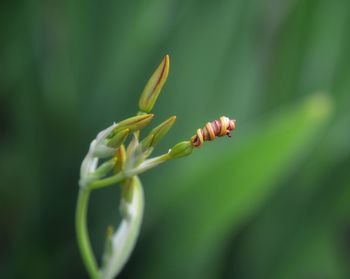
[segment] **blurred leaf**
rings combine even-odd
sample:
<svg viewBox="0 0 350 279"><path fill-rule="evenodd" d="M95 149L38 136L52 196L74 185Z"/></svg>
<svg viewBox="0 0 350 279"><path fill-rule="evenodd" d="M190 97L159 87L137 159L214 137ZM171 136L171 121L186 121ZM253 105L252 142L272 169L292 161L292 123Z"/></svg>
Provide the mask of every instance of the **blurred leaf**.
<svg viewBox="0 0 350 279"><path fill-rule="evenodd" d="M348 201L350 197L350 190L348 182L344 183L344 181L348 181L350 177L347 171L350 161L349 158L336 170L332 170L332 174L337 174L337 178L329 177L324 182L324 187L317 193L317 198L307 203L302 214L290 221L294 227L290 239L284 243L283 248L284 253L274 260L274 268L269 278L348 278L348 273L349 269L348 265L349 255L347 250L348 234L348 226L350 205Z"/></svg>
<svg viewBox="0 0 350 279"><path fill-rule="evenodd" d="M147 257L153 261L145 265L146 270L141 273L149 274L151 278L215 278L215 272L219 264L214 258L222 247L226 239L237 227L254 213L271 195L276 189L281 178L294 168L299 161L306 156L317 142L317 136L330 114L330 100L325 96L318 94L295 108L277 114L245 142L211 158L207 158L209 166L198 165L199 172L196 178L189 182L185 182L187 189L183 194L174 204L171 209L165 212L153 233L155 238L152 243L152 254Z"/></svg>
<svg viewBox="0 0 350 279"><path fill-rule="evenodd" d="M350 162L349 158L335 167L318 154L323 145L314 152L310 163L304 164L291 174L291 178L281 190L256 218L245 227L239 238L235 240L236 244L234 251L227 262L232 263L225 268L225 276L234 278L238 276L246 279L255 278L348 278L344 275L347 265L346 252L346 237L349 215L350 204L348 202L350 195L350 189L347 182L350 176L347 171ZM309 175L304 174L305 170Z"/></svg>

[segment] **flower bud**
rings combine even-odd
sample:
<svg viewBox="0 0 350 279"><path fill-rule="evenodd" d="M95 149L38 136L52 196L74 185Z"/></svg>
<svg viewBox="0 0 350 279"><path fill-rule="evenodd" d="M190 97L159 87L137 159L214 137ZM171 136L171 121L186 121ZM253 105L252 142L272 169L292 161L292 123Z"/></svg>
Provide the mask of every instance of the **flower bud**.
<svg viewBox="0 0 350 279"><path fill-rule="evenodd" d="M116 150L114 157L116 161L116 163L114 167L114 172L117 173L123 169L127 158L125 147L126 146L122 145Z"/></svg>
<svg viewBox="0 0 350 279"><path fill-rule="evenodd" d="M144 151L148 149L148 148L152 146L152 143L154 139L154 135L150 133L150 134L141 141L142 146Z"/></svg>
<svg viewBox="0 0 350 279"><path fill-rule="evenodd" d="M114 132L113 135L114 133L113 137L110 138L106 140L106 145L110 147L117 148L122 144L123 144L127 137L130 131L129 129L124 129L118 132Z"/></svg>
<svg viewBox="0 0 350 279"><path fill-rule="evenodd" d="M106 175L114 168L117 161L117 158L115 157L105 162L98 167L93 174L98 178L100 178Z"/></svg>
<svg viewBox="0 0 350 279"><path fill-rule="evenodd" d="M191 154L193 150L193 146L191 142L189 141L184 141L177 144L171 149L169 150L168 154L170 158L179 158L190 155Z"/></svg>
<svg viewBox="0 0 350 279"><path fill-rule="evenodd" d="M142 144L144 149L146 149L150 147L154 147L155 145L159 143L159 142L168 132L176 120L176 116L171 116L171 117L153 129L149 134L141 143Z"/></svg>
<svg viewBox="0 0 350 279"><path fill-rule="evenodd" d="M140 98L139 101L139 108L141 111L149 113L152 109L155 103L168 76L169 70L170 61L169 60L169 55L165 55L162 61L148 81L144 88Z"/></svg>
<svg viewBox="0 0 350 279"><path fill-rule="evenodd" d="M115 134L116 134L123 130L128 129L130 133L141 129L148 125L154 117L154 115L152 114L143 114L141 115L133 116L118 123L111 134L108 138L113 138Z"/></svg>

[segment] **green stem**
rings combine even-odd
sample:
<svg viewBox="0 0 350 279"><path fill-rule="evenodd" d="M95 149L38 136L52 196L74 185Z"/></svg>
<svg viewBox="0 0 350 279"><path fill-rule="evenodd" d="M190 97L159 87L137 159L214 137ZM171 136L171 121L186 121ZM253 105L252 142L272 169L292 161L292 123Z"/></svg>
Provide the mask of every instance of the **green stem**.
<svg viewBox="0 0 350 279"><path fill-rule="evenodd" d="M93 253L90 242L87 227L87 213L89 198L91 190L88 188L80 188L79 192L76 211L76 230L78 242L82 258L86 268L91 278L96 279L100 278L100 274L97 265L96 260Z"/></svg>

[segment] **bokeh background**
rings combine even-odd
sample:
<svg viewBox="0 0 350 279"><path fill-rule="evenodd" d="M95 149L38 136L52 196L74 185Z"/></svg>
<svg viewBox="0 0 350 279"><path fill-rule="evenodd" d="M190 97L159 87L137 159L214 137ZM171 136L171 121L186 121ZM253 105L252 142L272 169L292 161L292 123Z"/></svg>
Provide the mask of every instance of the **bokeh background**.
<svg viewBox="0 0 350 279"><path fill-rule="evenodd" d="M112 123L133 115L137 110L137 101L146 81L166 53L171 55L170 76L154 110L156 124L172 114L177 114L177 123L156 151L160 154L179 141L187 139L207 121L226 115L237 119L237 128L232 139L222 139L209 143L189 157L172 161L140 176L145 187L146 205L142 233L131 259L119 278L317 278L350 278L350 35L350 2L345 0L268 0L264 1L250 0L187 1L167 0L119 1L64 1L1 1L0 20L0 278L87 278L77 247L74 229L74 212L78 189L79 167L91 141L98 132ZM113 187L94 192L89 209L89 226L96 255L101 255L107 225L118 223L119 188Z"/></svg>

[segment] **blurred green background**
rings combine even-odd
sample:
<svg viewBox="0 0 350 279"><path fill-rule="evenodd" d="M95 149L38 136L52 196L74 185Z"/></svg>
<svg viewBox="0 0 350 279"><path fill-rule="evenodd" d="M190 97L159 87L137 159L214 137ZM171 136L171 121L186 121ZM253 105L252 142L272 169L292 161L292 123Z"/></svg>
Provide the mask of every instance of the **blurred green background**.
<svg viewBox="0 0 350 279"><path fill-rule="evenodd" d="M237 128L232 139L222 139L209 143L189 157L167 163L141 176L145 188L146 204L142 233L131 259L119 278L321 278L350 278L350 35L350 2L345 0L265 0L177 1L173 0L114 1L2 1L0 11L0 172L0 278L87 278L77 247L74 229L74 209L78 190L79 168L90 142L98 132L112 123L133 115L137 110L137 101L146 81L166 53L171 57L170 76L154 110L156 124L172 114L177 114L177 123L156 151L160 154L179 141L187 139L206 122L224 115L237 119ZM101 256L106 226L118 222L119 188L113 187L93 193L89 211L90 232L96 254Z"/></svg>

